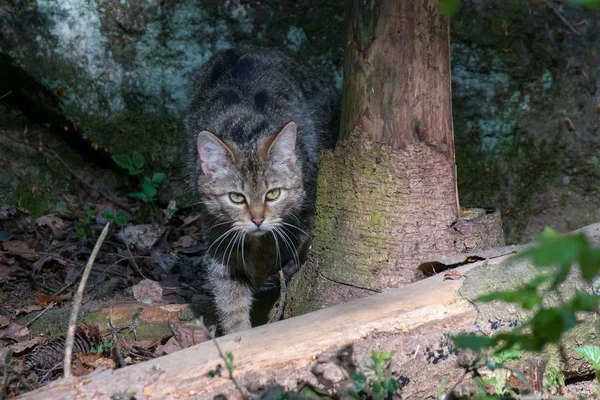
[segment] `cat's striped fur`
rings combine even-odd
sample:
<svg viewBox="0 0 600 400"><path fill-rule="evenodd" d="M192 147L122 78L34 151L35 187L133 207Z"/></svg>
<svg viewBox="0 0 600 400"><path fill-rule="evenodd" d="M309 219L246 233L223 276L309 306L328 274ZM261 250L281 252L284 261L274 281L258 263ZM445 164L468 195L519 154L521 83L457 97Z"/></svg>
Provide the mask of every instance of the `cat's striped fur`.
<svg viewBox="0 0 600 400"><path fill-rule="evenodd" d="M333 144L330 126L339 99L330 81L320 74L298 64L294 59L277 51L253 47L221 51L203 66L193 81L191 101L183 119L185 137L187 174L189 182L203 208L200 225L207 245L203 263L212 291L222 330L227 333L250 328L250 313L253 291L261 287L270 276L288 262L302 263L305 257L312 226L318 154L323 146Z"/></svg>

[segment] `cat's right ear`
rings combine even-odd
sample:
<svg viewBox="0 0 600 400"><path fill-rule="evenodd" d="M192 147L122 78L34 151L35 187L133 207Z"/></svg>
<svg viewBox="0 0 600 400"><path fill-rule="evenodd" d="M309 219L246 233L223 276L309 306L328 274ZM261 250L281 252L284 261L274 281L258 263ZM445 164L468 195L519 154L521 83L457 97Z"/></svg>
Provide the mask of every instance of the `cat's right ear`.
<svg viewBox="0 0 600 400"><path fill-rule="evenodd" d="M203 131L199 133L197 141L197 147L203 172L207 177L212 178L222 172L224 172L232 167L233 155L230 149L217 137L213 134L207 131Z"/></svg>

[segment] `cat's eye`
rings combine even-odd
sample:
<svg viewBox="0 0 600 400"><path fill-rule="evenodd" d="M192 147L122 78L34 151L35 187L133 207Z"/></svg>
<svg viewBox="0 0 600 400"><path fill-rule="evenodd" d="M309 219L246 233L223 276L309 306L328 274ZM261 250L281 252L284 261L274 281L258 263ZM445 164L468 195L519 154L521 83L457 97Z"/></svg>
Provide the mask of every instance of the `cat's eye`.
<svg viewBox="0 0 600 400"><path fill-rule="evenodd" d="M280 195L281 191L279 188L275 188L268 191L265 196L268 201L273 201L277 199Z"/></svg>
<svg viewBox="0 0 600 400"><path fill-rule="evenodd" d="M242 194L234 192L230 192L232 193L229 193L229 198L233 203L238 204L242 204L246 202L246 200L244 196Z"/></svg>

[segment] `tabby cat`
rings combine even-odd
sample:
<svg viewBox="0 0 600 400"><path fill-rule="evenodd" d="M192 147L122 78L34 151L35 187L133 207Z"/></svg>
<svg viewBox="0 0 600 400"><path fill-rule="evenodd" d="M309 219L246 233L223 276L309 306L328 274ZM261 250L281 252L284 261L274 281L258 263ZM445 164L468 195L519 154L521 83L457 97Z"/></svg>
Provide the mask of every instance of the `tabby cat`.
<svg viewBox="0 0 600 400"><path fill-rule="evenodd" d="M271 275L290 262L298 266L304 262L309 245L314 210L317 164L320 149L333 144L329 128L337 106L338 96L330 83L315 71L301 65L292 58L278 51L254 47L223 50L202 67L193 80L191 100L183 119L185 137L187 177L203 209L200 225L207 246L202 261L212 291L221 329L228 333L250 328L250 310L254 292L262 286Z"/></svg>

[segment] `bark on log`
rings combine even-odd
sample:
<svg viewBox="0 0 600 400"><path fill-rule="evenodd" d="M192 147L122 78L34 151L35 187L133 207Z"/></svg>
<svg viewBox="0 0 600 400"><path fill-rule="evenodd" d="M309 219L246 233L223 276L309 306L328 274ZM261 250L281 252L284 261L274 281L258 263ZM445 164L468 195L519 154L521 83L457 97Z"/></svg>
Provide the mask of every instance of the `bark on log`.
<svg viewBox="0 0 600 400"><path fill-rule="evenodd" d="M484 261L462 265L456 269L465 279L445 280L442 274L396 289L290 319L225 336L217 339L223 352L230 351L234 356L234 375L245 391L257 388L272 379L294 391L298 378L322 385L318 377L328 376L334 388L341 383L334 380L336 366L327 358L346 344L354 343L354 360L358 361L372 350L397 350L394 369L409 382L403 390L403 399L421 399L434 394L443 377L454 383L463 372L454 366L455 356L449 345L448 335L462 331L491 330L508 325L512 321L526 317L505 305L481 304L476 308L472 300L484 292L512 287L530 277L535 268L523 260L517 262L508 258L520 247L512 247L465 254L469 260L488 257L486 266ZM163 357L119 370L105 371L70 381L61 380L23 396L22 399L98 399L128 393L137 399L210 398L222 392L235 398L235 389L226 376L210 378L208 372L223 363L213 342L210 341ZM578 344L600 344L600 339L591 335L597 322L592 318L582 328L584 333L566 339ZM575 274L560 288L566 297L576 288L588 289ZM600 223L583 229L594 245L600 245ZM570 366L562 360L564 375L582 372L577 365ZM531 379L539 380L540 368L545 368L546 362L527 362L536 366Z"/></svg>
<svg viewBox="0 0 600 400"><path fill-rule="evenodd" d="M349 0L347 4L348 42L344 72L344 92L340 139L334 151L325 151L320 158L315 226L315 249L308 262L292 280L285 315L289 317L414 282L423 277L417 266L425 257L504 245L499 215L491 211L490 225L476 223L487 215L484 210L469 210L460 215L457 193L451 106L449 28L448 20L439 11L438 0L387 0L362 2Z"/></svg>

